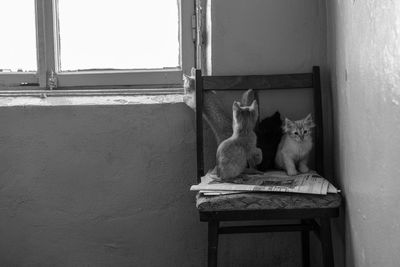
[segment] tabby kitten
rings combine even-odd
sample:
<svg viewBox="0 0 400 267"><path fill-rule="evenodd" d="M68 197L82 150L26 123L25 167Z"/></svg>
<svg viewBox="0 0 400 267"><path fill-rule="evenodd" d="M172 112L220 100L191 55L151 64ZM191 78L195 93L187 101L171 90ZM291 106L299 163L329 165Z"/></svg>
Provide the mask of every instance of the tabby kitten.
<svg viewBox="0 0 400 267"><path fill-rule="evenodd" d="M222 104L216 93L213 91L205 91L204 96L203 117L209 125L215 136L217 144L218 145L224 140L228 138L232 135L232 120L224 109ZM183 77L185 93L184 97L184 101L191 109L195 110L196 103L195 100L195 70L196 69L192 68L190 76L184 74ZM254 98L254 92L250 89L245 92L242 97L241 103L244 105L249 106Z"/></svg>
<svg viewBox="0 0 400 267"><path fill-rule="evenodd" d="M232 136L225 140L218 146L216 158L217 158L217 163L216 170L218 177L222 180L228 180L237 176L245 170L248 164L251 169L253 168L262 161L262 153L260 149L256 147L257 139L254 129L258 118L258 106L255 99L250 106L241 106L239 102L235 101L233 103L233 122L232 124L233 132Z"/></svg>
<svg viewBox="0 0 400 267"><path fill-rule="evenodd" d="M307 164L309 155L313 145L311 133L311 130L315 125L310 114L303 119L295 121L292 121L286 118L282 127L284 134L279 144L275 160L276 167L286 170L288 175L297 175L298 172L305 173L309 171Z"/></svg>

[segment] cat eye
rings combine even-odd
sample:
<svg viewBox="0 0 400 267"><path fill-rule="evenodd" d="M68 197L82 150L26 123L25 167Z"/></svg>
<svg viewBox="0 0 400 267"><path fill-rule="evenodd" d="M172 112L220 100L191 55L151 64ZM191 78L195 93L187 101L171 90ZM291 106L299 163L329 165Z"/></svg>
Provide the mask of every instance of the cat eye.
<svg viewBox="0 0 400 267"><path fill-rule="evenodd" d="M295 135L298 135L298 132L294 132Z"/></svg>
<svg viewBox="0 0 400 267"><path fill-rule="evenodd" d="M307 134L309 132L306 130L305 129L304 134Z"/></svg>

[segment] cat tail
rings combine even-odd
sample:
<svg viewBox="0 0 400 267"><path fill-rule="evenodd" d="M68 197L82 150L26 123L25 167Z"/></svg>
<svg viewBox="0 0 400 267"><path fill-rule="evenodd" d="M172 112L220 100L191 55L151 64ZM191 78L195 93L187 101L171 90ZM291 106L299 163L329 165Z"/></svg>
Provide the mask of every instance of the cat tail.
<svg viewBox="0 0 400 267"><path fill-rule="evenodd" d="M191 70L191 76L194 77L195 77L196 73L196 68L192 67Z"/></svg>
<svg viewBox="0 0 400 267"><path fill-rule="evenodd" d="M252 89L249 89L243 93L241 100L241 106L248 106L252 105L253 101L256 100L258 105L257 106L257 114L260 114L260 111L258 97L257 92ZM261 116L257 115L257 121L255 129L257 130L259 127L260 121L260 117Z"/></svg>
<svg viewBox="0 0 400 267"><path fill-rule="evenodd" d="M215 181L221 181L220 174L220 172L218 166L215 166L214 169L210 170L209 171L207 174L210 175L211 179Z"/></svg>
<svg viewBox="0 0 400 267"><path fill-rule="evenodd" d="M209 170L207 174L216 175L218 175L219 170L218 172L218 166L213 167L215 168Z"/></svg>
<svg viewBox="0 0 400 267"><path fill-rule="evenodd" d="M241 106L250 106L253 101L254 99L255 101L255 93L253 89L248 89L250 90L245 91L242 96L240 103L241 103Z"/></svg>

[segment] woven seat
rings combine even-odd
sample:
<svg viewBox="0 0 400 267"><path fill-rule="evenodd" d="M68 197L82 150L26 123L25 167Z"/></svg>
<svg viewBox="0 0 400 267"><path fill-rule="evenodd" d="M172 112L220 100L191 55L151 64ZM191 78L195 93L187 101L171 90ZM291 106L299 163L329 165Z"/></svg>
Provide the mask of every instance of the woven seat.
<svg viewBox="0 0 400 267"><path fill-rule="evenodd" d="M341 196L338 194L316 195L303 194L273 193L255 193L245 193L214 196L205 196L199 193L196 198L196 206L200 211L207 212L241 210L261 210L284 209L304 209L327 208L338 208L341 204Z"/></svg>

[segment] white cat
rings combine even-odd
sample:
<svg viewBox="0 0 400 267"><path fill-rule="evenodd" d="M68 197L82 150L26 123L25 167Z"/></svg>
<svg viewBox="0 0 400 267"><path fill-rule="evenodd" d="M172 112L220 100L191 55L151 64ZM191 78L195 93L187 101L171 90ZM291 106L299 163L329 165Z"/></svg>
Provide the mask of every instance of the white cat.
<svg viewBox="0 0 400 267"><path fill-rule="evenodd" d="M307 173L309 170L308 165L308 157L313 145L311 130L315 125L310 114L301 120L293 121L286 118L282 127L284 134L280 142L275 159L275 163L278 168L286 170L288 175L297 175L298 171L302 173Z"/></svg>
<svg viewBox="0 0 400 267"><path fill-rule="evenodd" d="M256 147L257 142L257 138L254 132L254 128L258 118L258 107L257 102L255 99L250 106L241 106L240 102L234 101L232 106L233 114L233 122L232 124L233 132L232 136L220 143L217 150L217 162L216 171L219 178L226 181L230 179L234 178L245 171L247 163L252 171L262 160L262 151Z"/></svg>

